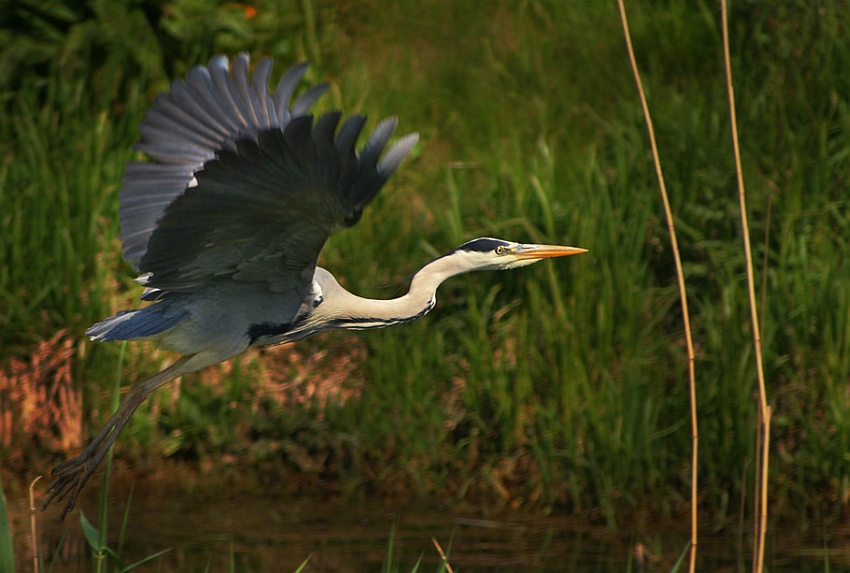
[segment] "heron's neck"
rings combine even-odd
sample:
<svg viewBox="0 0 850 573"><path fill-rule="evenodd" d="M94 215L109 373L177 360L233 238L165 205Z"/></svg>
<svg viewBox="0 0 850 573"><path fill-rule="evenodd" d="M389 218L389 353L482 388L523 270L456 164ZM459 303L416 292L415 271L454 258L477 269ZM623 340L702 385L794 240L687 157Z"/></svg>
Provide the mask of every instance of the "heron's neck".
<svg viewBox="0 0 850 573"><path fill-rule="evenodd" d="M368 299L350 293L333 280L322 287L324 300L315 309L308 321L318 325L323 322L328 325L326 329L360 329L379 328L414 320L423 316L432 309L435 303L435 293L441 283L458 273L456 265L453 269L446 257L442 257L433 261L418 271L412 279L409 291L403 296L388 300Z"/></svg>

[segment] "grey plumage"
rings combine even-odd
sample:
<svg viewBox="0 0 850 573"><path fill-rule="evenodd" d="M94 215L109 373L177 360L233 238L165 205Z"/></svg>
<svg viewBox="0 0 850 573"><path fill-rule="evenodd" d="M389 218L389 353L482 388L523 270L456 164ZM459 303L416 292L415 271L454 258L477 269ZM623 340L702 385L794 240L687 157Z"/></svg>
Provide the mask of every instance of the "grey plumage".
<svg viewBox="0 0 850 573"><path fill-rule="evenodd" d="M249 82L247 55L236 58L229 73L227 58L214 57L207 67L192 68L185 81L174 81L169 94L159 95L141 127L142 136L135 148L148 154L155 162L130 162L122 182L120 216L124 258L145 276L144 285L158 290L159 305L108 319L87 331L95 340L121 340L158 334L171 328L192 313L174 311L182 293L195 295L182 301L187 305L203 291L205 296L215 296L215 289L228 289L227 282L242 283L260 306L262 298L273 298L278 322L291 323L310 289L317 258L329 234L357 222L363 209L416 143L417 134L405 135L378 160L397 124L395 117L380 122L358 154L354 148L366 120L361 116L350 117L335 136L341 115L338 111L326 114L315 121L306 112L327 87L326 83L308 90L290 106L290 100L308 65L302 63L285 72L272 95L267 91L272 61L260 60Z"/></svg>
<svg viewBox="0 0 850 573"><path fill-rule="evenodd" d="M290 106L290 98L307 69L306 63L294 67L283 75L273 95L267 91L272 61L265 59L258 63L251 83L248 78L248 56L236 57L230 74L227 58L214 57L207 67L194 67L185 80L172 83L171 93L158 96L141 127L142 137L135 148L148 154L155 162L129 162L120 195L121 236L125 257L142 273L151 273L147 285L188 291L204 280L239 279L243 252L257 259L275 258L285 236L298 236L303 246L309 235L311 256L302 261L300 271L313 267L324 242L331 233L353 223L416 142L416 133L404 138L389 150L380 166L376 161L397 126L394 117L378 125L358 157L353 146L366 119L356 116L348 120L335 141L333 136L341 114L331 113L314 122L306 111L327 88L325 84L307 91ZM298 286L269 270L264 277L278 289L293 288L303 291L303 279ZM256 271L250 276L249 280L263 280ZM198 185L188 186L195 176ZM302 236L301 227L310 227Z"/></svg>

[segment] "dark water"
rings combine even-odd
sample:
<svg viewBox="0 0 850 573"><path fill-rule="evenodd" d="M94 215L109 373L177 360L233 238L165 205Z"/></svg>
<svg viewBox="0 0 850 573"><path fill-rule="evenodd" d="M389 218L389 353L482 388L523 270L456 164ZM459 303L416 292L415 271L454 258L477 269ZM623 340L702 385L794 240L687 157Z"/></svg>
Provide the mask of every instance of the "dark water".
<svg viewBox="0 0 850 573"><path fill-rule="evenodd" d="M589 527L565 514L543 518L507 512L482 518L475 510L434 503L419 502L393 506L378 502L334 503L326 500L226 494L211 496L179 494L158 491L154 484L146 483L136 488L121 554L126 565L169 547L169 553L133 571L150 572L229 571L232 558L235 571L269 572L294 571L309 557L305 571L354 572L386 571L386 563L393 562L392 571L410 572L421 557L420 571L439 571L440 556L432 537L449 556L449 562L455 572L524 571L546 572L565 571L593 572L670 571L687 545L689 523L666 523L648 532L612 531L603 527ZM766 561L768 571L819 572L850 572L850 532L829 531L813 526L771 532ZM91 569L77 511L61 524L56 521L57 510L39 514L39 532L48 564L61 536L65 536L54 572ZM750 532L741 537L733 530L714 535L707 524L700 538L698 571L729 572L751 570ZM28 514L24 502L10 499L19 570L30 570ZM117 487L113 498L122 500L110 505L110 545L116 548L127 493ZM80 505L93 522L98 508L92 496Z"/></svg>

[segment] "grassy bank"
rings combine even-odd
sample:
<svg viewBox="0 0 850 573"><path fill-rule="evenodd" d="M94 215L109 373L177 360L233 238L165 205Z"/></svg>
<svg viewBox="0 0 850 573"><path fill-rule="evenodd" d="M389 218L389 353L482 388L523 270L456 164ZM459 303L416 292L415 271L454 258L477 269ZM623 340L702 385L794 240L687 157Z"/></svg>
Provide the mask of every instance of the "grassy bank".
<svg viewBox="0 0 850 573"><path fill-rule="evenodd" d="M319 108L399 116L401 132L419 130L422 143L355 228L332 238L322 262L358 295L383 298L426 260L478 235L583 246L590 254L509 273L456 278L438 292L438 308L418 323L363 335L331 334L188 377L141 410L119 441L118 457L175 456L205 464L247 458L261 468L333 481L342 491L462 496L495 505L566 508L612 524L637 515L672 514L686 507L690 446L685 360L669 242L615 4L598 2L454 3L434 11L410 2L330 4L304 2L289 14L260 2L256 14L234 4L207 13L186 0L166 14L132 9L121 17L127 29L103 38L95 33L108 14L77 14L90 28L68 27L45 39L36 26L28 34L56 51L56 59L32 62L32 74L8 69L0 118L2 243L0 332L6 366L1 393L29 383L56 386L61 366L27 370L39 342L66 328L74 386L84 400L74 414L92 428L102 421L118 349L81 341L86 326L133 301L138 294L117 244L117 189L139 122L157 90L214 51L243 49L278 56L278 74L292 61L311 58L310 81L328 78L334 86ZM843 39L850 17L842 2L772 4L753 1L732 4L732 49L753 243L758 253L766 368L774 420L771 496L785 516L837 517L845 511L850 485L850 399L850 268L845 259L850 230L847 212L850 50ZM718 526L737 519L741 492L751 491L755 428L754 371L718 24L714 3L630 5L632 33L649 95L685 261L698 361L702 502ZM154 372L165 356L142 344L128 347L126 381ZM61 447L46 439L17 471L30 476L46 471ZM8 432L3 457L28 447L27 435ZM56 432L55 422L41 420L46 432Z"/></svg>

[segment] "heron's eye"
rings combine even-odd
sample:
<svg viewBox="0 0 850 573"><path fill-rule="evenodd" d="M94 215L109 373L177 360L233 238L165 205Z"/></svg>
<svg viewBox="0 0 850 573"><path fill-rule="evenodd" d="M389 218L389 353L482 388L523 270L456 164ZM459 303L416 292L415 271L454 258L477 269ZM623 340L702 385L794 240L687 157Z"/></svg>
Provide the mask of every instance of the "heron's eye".
<svg viewBox="0 0 850 573"><path fill-rule="evenodd" d="M505 249L506 250L504 246L497 246L495 250L495 254L499 255L503 255L505 253Z"/></svg>

